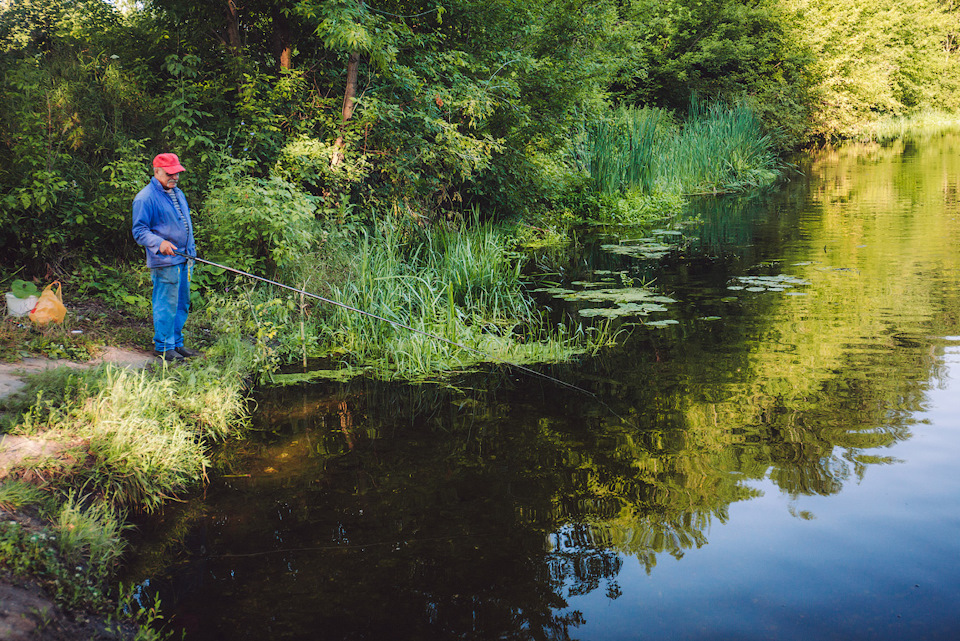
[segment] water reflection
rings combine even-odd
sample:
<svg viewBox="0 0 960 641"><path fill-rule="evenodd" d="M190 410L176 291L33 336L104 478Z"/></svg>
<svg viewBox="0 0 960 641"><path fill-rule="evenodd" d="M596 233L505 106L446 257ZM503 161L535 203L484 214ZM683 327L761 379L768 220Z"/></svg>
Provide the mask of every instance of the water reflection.
<svg viewBox="0 0 960 641"><path fill-rule="evenodd" d="M696 582L719 586L731 581L731 567L766 558L773 581L795 606L816 594L815 580L797 580L797 564L827 585L833 574L757 528L737 547L725 541L741 526L733 512L740 505L765 506L777 495L787 497L785 540L829 513L814 498L835 501L871 481L871 470L912 467L898 452L916 436L918 418L930 409L930 390L950 387L943 337L960 334L960 268L957 199L960 168L956 137L945 137L940 145L851 149L824 154L803 165L806 177L764 197L702 201L675 250L655 260L610 255L600 249L605 239L584 247L563 272L571 282L602 268L655 276L654 287L679 301L671 313L677 324L658 328L636 326L623 346L575 364L545 367L544 372L585 388L604 401L497 369L462 377L448 386L410 386L361 381L265 391L258 403L259 439L224 454L223 468L204 496L186 505L183 519L169 513L171 535L144 544L142 575L162 576L188 639L490 639L637 638L606 625L597 602L616 603L623 630L640 629L647 589L692 591ZM690 627L679 609L660 626L681 638L750 637L715 606L701 604L698 627ZM691 553L715 546L718 538L738 561L719 570L680 577ZM787 275L807 283L800 297L770 288L730 289L746 277ZM852 530L822 553L837 565L862 566ZM940 598L960 574L956 558L929 579ZM925 526L933 550L955 547L942 532L939 512ZM867 502L856 509L878 511L877 524L898 519L892 507ZM779 624L777 637L811 628L801 618ZM739 594L752 595L771 586L738 579ZM872 552L891 555L907 542L894 537ZM937 631L953 621L946 615L927 617ZM856 601L857 590L838 589L836 599ZM935 493L936 482L914 490Z"/></svg>

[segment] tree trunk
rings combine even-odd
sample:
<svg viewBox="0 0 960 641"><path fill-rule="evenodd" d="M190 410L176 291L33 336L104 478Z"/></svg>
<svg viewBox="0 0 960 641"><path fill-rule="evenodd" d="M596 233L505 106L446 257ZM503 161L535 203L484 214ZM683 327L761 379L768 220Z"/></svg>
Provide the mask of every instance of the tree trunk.
<svg viewBox="0 0 960 641"><path fill-rule="evenodd" d="M272 5L273 34L272 42L274 55L280 70L287 69L292 69L292 50L289 20L283 8L278 3Z"/></svg>
<svg viewBox="0 0 960 641"><path fill-rule="evenodd" d="M334 166L343 161L343 139L346 127L354 112L360 54L355 52L350 54L348 59L346 84L342 109L342 117L340 129L340 134L335 142L334 148L334 152L331 158L331 166Z"/></svg>
<svg viewBox="0 0 960 641"><path fill-rule="evenodd" d="M238 10L234 0L226 0L224 11L226 20L228 48L235 57L241 55L241 42L239 26Z"/></svg>

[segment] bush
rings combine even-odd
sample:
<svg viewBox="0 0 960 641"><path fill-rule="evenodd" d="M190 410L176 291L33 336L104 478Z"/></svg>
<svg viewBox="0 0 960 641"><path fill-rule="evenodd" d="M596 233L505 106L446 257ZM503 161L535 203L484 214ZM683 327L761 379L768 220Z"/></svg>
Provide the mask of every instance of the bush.
<svg viewBox="0 0 960 641"><path fill-rule="evenodd" d="M314 217L316 210L316 199L280 177L256 178L245 173L250 164L229 158L222 158L220 171L215 172L210 193L202 209L195 218L199 244L207 248L207 254L239 269L273 273L290 263L318 242L319 230Z"/></svg>

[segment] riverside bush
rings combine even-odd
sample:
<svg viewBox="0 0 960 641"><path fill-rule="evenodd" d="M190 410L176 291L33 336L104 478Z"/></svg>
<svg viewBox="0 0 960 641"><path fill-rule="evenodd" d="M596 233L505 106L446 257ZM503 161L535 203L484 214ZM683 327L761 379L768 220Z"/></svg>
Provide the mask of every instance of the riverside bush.
<svg viewBox="0 0 960 641"><path fill-rule="evenodd" d="M224 157L202 212L197 218L198 243L207 248L207 254L225 261L231 266L248 271L268 271L274 274L278 268L284 267L317 243L319 231L314 216L316 209L315 199L282 178L256 178L246 173L249 163Z"/></svg>

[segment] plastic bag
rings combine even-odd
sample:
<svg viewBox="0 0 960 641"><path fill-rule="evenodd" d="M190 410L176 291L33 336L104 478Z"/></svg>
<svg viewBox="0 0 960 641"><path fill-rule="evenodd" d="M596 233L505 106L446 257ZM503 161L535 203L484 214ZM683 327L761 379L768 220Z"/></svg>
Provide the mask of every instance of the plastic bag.
<svg viewBox="0 0 960 641"><path fill-rule="evenodd" d="M66 309L62 302L62 298L61 285L59 281L55 281L44 288L39 300L29 315L31 320L38 325L44 325L52 321L58 323L62 323L66 313Z"/></svg>

